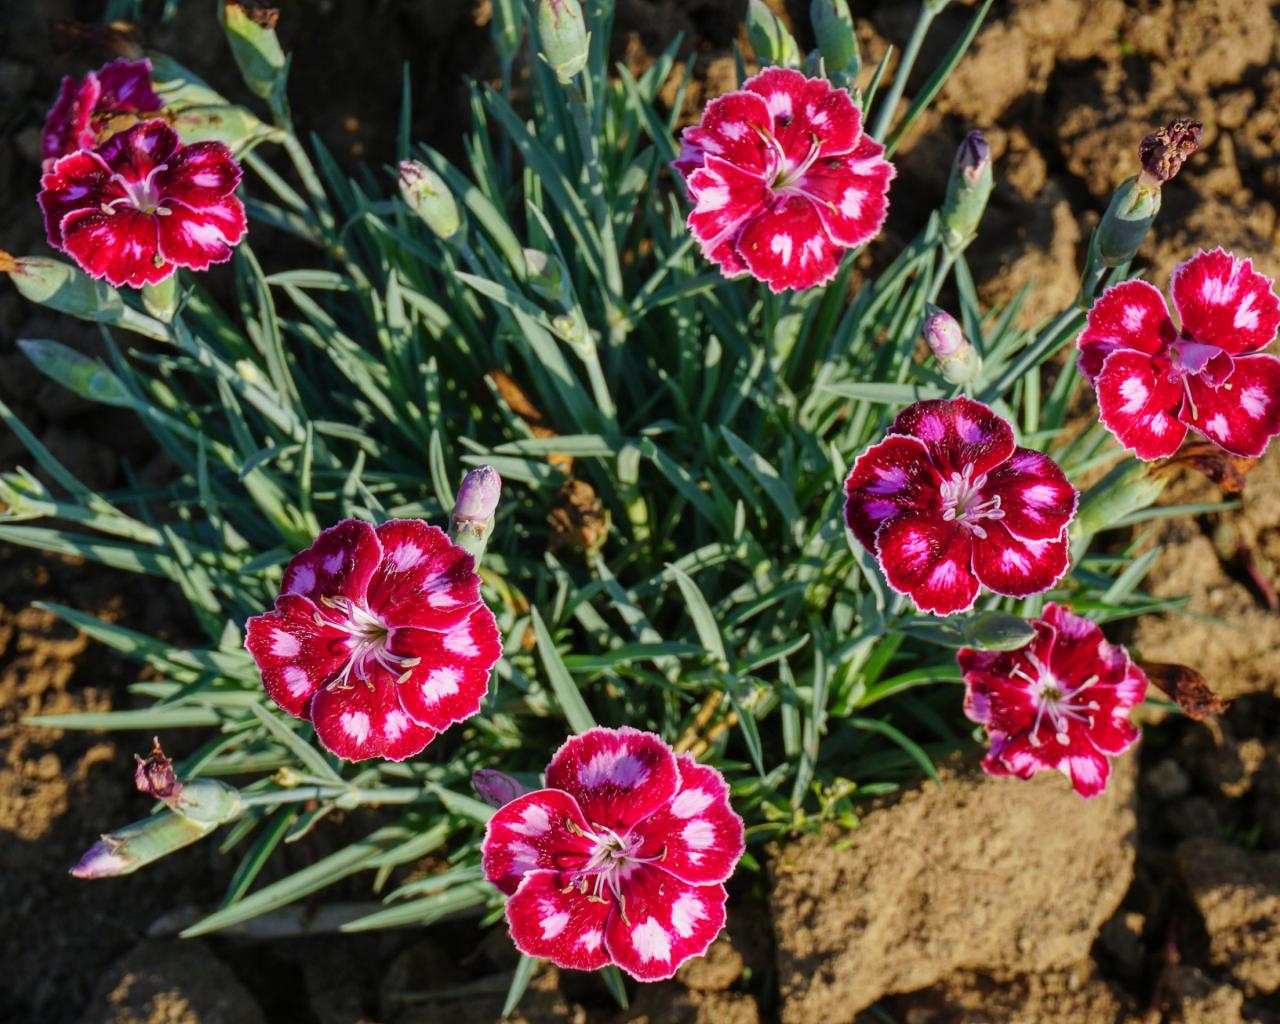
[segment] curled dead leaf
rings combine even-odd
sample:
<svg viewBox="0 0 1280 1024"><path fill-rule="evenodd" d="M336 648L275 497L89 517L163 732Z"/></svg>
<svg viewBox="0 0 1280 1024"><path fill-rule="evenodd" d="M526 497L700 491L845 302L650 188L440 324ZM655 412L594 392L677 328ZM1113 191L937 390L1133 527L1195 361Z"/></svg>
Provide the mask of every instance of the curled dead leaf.
<svg viewBox="0 0 1280 1024"><path fill-rule="evenodd" d="M1202 674L1187 666L1170 663L1139 661L1139 666L1146 674L1151 682L1177 704L1187 716L1197 721L1222 714L1227 707L1208 685Z"/></svg>

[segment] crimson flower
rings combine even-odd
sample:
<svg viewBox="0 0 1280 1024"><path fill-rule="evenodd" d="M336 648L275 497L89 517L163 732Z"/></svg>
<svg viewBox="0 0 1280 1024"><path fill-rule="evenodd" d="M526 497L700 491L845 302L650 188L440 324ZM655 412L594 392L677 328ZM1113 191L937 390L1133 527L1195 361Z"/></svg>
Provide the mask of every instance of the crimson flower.
<svg viewBox="0 0 1280 1024"><path fill-rule="evenodd" d="M1080 796L1093 797L1103 792L1110 773L1110 757L1119 755L1134 743L1140 734L1129 718L1130 710L1144 699L1149 680L1123 647L1109 644L1096 624L1063 607L1049 602L1041 619L1032 622L1037 635L1026 647L1006 653L962 649L957 653L966 688L965 715L985 727L991 744L982 766L991 775L1029 778L1038 771L1056 769L1065 773Z"/></svg>
<svg viewBox="0 0 1280 1024"><path fill-rule="evenodd" d="M546 771L547 788L522 795L499 808L489 822L483 844L483 868L488 879L509 896L505 913L515 946L526 955L547 959L562 968L593 970L612 962L641 982L670 978L685 960L703 954L725 923L726 882L744 851L744 823L729 805L729 789L721 773L685 755L678 757L657 735L625 727L618 729L596 728L568 740L554 755Z"/></svg>
<svg viewBox="0 0 1280 1024"><path fill-rule="evenodd" d="M44 173L51 171L57 159L82 149L94 149L104 134L110 131L112 120L122 115L150 113L161 110L164 102L153 92L149 59L134 61L119 59L88 73L81 81L67 75L63 78L58 96L47 115L41 138Z"/></svg>
<svg viewBox="0 0 1280 1024"><path fill-rule="evenodd" d="M1089 311L1087 324L1078 341L1080 370L1097 391L1101 421L1123 445L1146 462L1173 455L1191 427L1233 455L1261 457L1271 437L1280 433L1280 358L1258 353L1275 338L1280 322L1280 303L1270 279L1255 271L1251 262L1219 249L1199 252L1176 267L1171 280L1172 299L1182 329L1174 325L1162 294L1144 281L1126 281L1107 290Z"/></svg>
<svg viewBox="0 0 1280 1024"><path fill-rule="evenodd" d="M245 646L259 667L267 693L288 714L311 721L323 746L352 762L380 756L397 762L419 753L440 731L477 713L488 689L489 672L503 652L494 615L482 601L471 555L450 542L444 531L416 519L391 520L375 528L364 522L348 519L322 532L311 547L295 556L286 569L274 610L247 620Z"/></svg>
<svg viewBox="0 0 1280 1024"><path fill-rule="evenodd" d="M1012 427L984 405L964 397L915 403L898 414L885 439L859 455L846 480L845 522L863 546L877 558L891 588L910 597L921 610L944 616L969 609L977 598L980 583L1000 595L1024 596L1049 590L1067 570L1068 561L1067 527L1074 514L1078 495L1059 467L1046 455L1015 445Z"/></svg>
<svg viewBox="0 0 1280 1024"><path fill-rule="evenodd" d="M883 156L884 147L862 133L861 114L846 91L834 88L824 79L809 79L793 69L770 68L747 82L743 89L709 102L700 123L684 130L682 150L673 166L684 178L693 207L686 223L707 258L718 264L727 278L748 273L769 285L772 291L809 288L832 279L844 249L864 244L878 233L887 215L889 184L896 170Z"/></svg>
<svg viewBox="0 0 1280 1024"><path fill-rule="evenodd" d="M154 284L170 276L178 265L201 271L214 263L225 262L246 232L245 208L234 194L242 173L227 146L210 140L183 147L175 130L160 121L146 121L109 138L98 151L82 150L58 159L41 180L40 200L49 244L68 253L90 276L107 279L113 286Z"/></svg>

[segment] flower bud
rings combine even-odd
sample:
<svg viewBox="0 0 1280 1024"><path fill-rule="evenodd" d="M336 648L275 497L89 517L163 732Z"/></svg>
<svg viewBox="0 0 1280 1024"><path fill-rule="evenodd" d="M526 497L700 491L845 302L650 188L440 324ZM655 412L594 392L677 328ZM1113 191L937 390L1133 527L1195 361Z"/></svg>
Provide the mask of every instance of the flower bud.
<svg viewBox="0 0 1280 1024"><path fill-rule="evenodd" d="M852 77L856 77L860 69L860 59L854 27L847 0L812 0L810 7L810 16L820 52L828 72L843 72Z"/></svg>
<svg viewBox="0 0 1280 1024"><path fill-rule="evenodd" d="M1146 236L1161 207L1161 193L1158 186L1145 185L1135 176L1125 181L1113 195L1094 236L1094 248L1098 258L1105 266L1114 267L1122 265L1132 259Z"/></svg>
<svg viewBox="0 0 1280 1024"><path fill-rule="evenodd" d="M283 105L288 62L278 40L275 29L278 19L278 10L259 6L238 0L226 0L220 7L222 23L235 60L246 84L256 95L269 102L274 110Z"/></svg>
<svg viewBox="0 0 1280 1024"><path fill-rule="evenodd" d="M974 238L994 186L993 173L989 147L984 134L978 130L973 130L965 137L954 158L941 216L944 233L944 244L951 253L959 252Z"/></svg>
<svg viewBox="0 0 1280 1024"><path fill-rule="evenodd" d="M447 185L440 176L420 162L410 160L399 163L399 190L404 201L441 240L448 240L460 230L462 222L458 207Z"/></svg>
<svg viewBox="0 0 1280 1024"><path fill-rule="evenodd" d="M16 258L0 250L0 272L9 274L17 290L30 301L85 320L117 325L156 340L170 341L169 333L164 324L125 305L119 294L104 281L97 281L70 264L48 258L28 257Z"/></svg>
<svg viewBox="0 0 1280 1024"><path fill-rule="evenodd" d="M1125 517L1154 503L1160 496L1168 480L1168 475L1160 472L1158 466L1132 459L1127 459L1115 467L1081 496L1078 510L1070 529L1071 539L1083 539L1114 525Z"/></svg>
<svg viewBox="0 0 1280 1024"><path fill-rule="evenodd" d="M749 0L746 25L748 38L759 63L787 67L797 66L801 60L798 46L780 18L773 12L763 0Z"/></svg>
<svg viewBox="0 0 1280 1024"><path fill-rule="evenodd" d="M965 637L974 649L992 651L1008 651L1020 649L1028 644L1036 635L1035 627L1020 617L996 609L974 614L964 625Z"/></svg>
<svg viewBox="0 0 1280 1024"><path fill-rule="evenodd" d="M524 248L523 252L528 281L537 293L550 301L559 301L564 295L563 282L564 276L560 261L552 255L538 249Z"/></svg>
<svg viewBox="0 0 1280 1024"><path fill-rule="evenodd" d="M537 14L538 35L541 42L541 55L555 72L561 84L568 84L586 65L589 54L589 37L580 0L539 0Z"/></svg>
<svg viewBox="0 0 1280 1024"><path fill-rule="evenodd" d="M496 519L496 509L501 493L502 482L499 473L491 466L486 465L470 470L465 476L459 488L449 530L450 540L470 553L478 566Z"/></svg>
<svg viewBox="0 0 1280 1024"><path fill-rule="evenodd" d="M973 345L966 340L959 324L951 315L929 304L923 330L924 337L944 379L953 384L962 385L972 383L981 369L982 363L981 357Z"/></svg>
<svg viewBox="0 0 1280 1024"><path fill-rule="evenodd" d="M472 778L473 787L481 800L495 808L499 808L529 791L526 787L513 777L494 769L481 769L474 772Z"/></svg>

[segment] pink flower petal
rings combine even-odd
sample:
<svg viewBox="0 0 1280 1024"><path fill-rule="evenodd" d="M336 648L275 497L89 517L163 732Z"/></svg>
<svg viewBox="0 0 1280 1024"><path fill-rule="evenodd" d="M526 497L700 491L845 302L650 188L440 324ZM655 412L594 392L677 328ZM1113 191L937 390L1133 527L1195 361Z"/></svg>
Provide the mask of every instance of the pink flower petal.
<svg viewBox="0 0 1280 1024"><path fill-rule="evenodd" d="M1086 326L1077 341L1080 353L1079 368L1091 384L1095 382L1107 355L1118 349L1128 349L1155 355L1177 337L1163 296L1157 288L1145 281L1131 280L1111 287L1094 304L1088 313Z"/></svg>
<svg viewBox="0 0 1280 1024"><path fill-rule="evenodd" d="M1111 770L1110 760L1085 737L1074 735L1065 747L1052 737L1038 746L1033 745L1027 735L1008 738L998 751L994 742L983 767L989 771L988 762L998 762L1001 769L991 774L1014 774L1022 778L1029 778L1039 770L1057 769L1067 776L1076 792L1084 798L1094 798L1104 792Z"/></svg>
<svg viewBox="0 0 1280 1024"><path fill-rule="evenodd" d="M743 227L737 246L740 255L753 275L768 284L774 293L790 289L804 289L824 283L836 275L843 250L829 238L812 201L800 195L785 194L776 198L770 206Z"/></svg>
<svg viewBox="0 0 1280 1024"><path fill-rule="evenodd" d="M227 146L216 141L205 141L182 147L156 176L157 183L164 195L197 209L207 204L221 202L239 186L242 176L242 171Z"/></svg>
<svg viewBox="0 0 1280 1024"><path fill-rule="evenodd" d="M104 278L114 286L140 287L164 280L174 272L174 265L159 254L155 219L126 206L121 206L110 214L90 208L72 210L63 216L60 225L61 240L60 247L74 259L86 273L95 278Z"/></svg>
<svg viewBox="0 0 1280 1024"><path fill-rule="evenodd" d="M177 132L162 120L149 120L112 136L97 150L105 163L131 183L141 183L153 170L170 159L181 143Z"/></svg>
<svg viewBox="0 0 1280 1024"><path fill-rule="evenodd" d="M882 523L907 511L925 511L938 508L940 479L931 462L924 442L906 435L889 435L882 441L868 448L855 462L845 482L845 521L863 546L873 553L876 549L875 536Z"/></svg>
<svg viewBox="0 0 1280 1024"><path fill-rule="evenodd" d="M416 627L440 631L448 630L468 618L480 597L480 578L474 570L474 560L467 552L453 544L441 529L416 519L395 519L378 526L378 537L385 553L368 587L368 606L391 626Z"/></svg>
<svg viewBox="0 0 1280 1024"><path fill-rule="evenodd" d="M82 82L68 75L63 77L58 97L48 112L41 138L41 147L44 164L43 170L48 173L57 159L80 149L91 147L95 141L90 125L92 113L101 91L101 86L96 76L90 73Z"/></svg>
<svg viewBox="0 0 1280 1024"><path fill-rule="evenodd" d="M306 710L313 694L336 678L347 661L349 636L333 626L316 622L317 608L307 597L285 594L277 599L275 611L247 619L245 645L260 670L267 693L278 706L294 717L308 717Z"/></svg>
<svg viewBox="0 0 1280 1024"><path fill-rule="evenodd" d="M567 740L554 755L546 771L547 787L564 790L574 796L589 821L622 834L669 802L676 792L679 776L676 760L669 746L653 733L623 726L619 729L595 728Z"/></svg>
<svg viewBox="0 0 1280 1024"><path fill-rule="evenodd" d="M1013 534L1028 540L1057 540L1074 515L1079 495L1055 462L1046 455L1024 448L1016 448L1009 460L989 473L983 497L1000 497L1001 524Z"/></svg>
<svg viewBox="0 0 1280 1024"><path fill-rule="evenodd" d="M46 235L50 245L56 248L62 248L62 221L70 212L86 210L99 211L102 204L124 194L111 179L112 171L96 153L77 152L58 160L41 178L42 189L37 198L44 215Z"/></svg>
<svg viewBox="0 0 1280 1024"><path fill-rule="evenodd" d="M1031 729L1036 713L1036 704L1024 681L1011 675L1014 668L1027 669L1026 660L1007 653L1000 656L990 669L966 668L964 660L960 659L966 687L966 696L963 709L968 720L985 725L990 733L1014 733Z"/></svg>
<svg viewBox="0 0 1280 1024"><path fill-rule="evenodd" d="M281 594L299 594L317 601L323 598L344 597L361 604L382 556L382 548L371 524L348 518L320 533L311 546L294 557L287 566L282 579Z"/></svg>
<svg viewBox="0 0 1280 1024"><path fill-rule="evenodd" d="M1007 596L1027 596L1045 591L1053 587L1069 568L1069 545L1065 529L1056 539L1026 540L1012 534L998 520L983 521L987 536L973 541L973 569L981 583L992 591Z"/></svg>
<svg viewBox="0 0 1280 1024"><path fill-rule="evenodd" d="M396 686L403 706L414 719L438 731L477 714L488 692L490 671L503 653L495 616L484 604L476 604L466 619L445 632L409 627L396 628L392 633L388 647L394 655L421 659Z"/></svg>
<svg viewBox="0 0 1280 1024"><path fill-rule="evenodd" d="M415 721L403 708L394 685L376 685L354 682L347 688L320 689L312 700L310 714L318 739L329 751L346 760L359 761L380 757L394 761L402 761L421 752L437 734L435 730Z"/></svg>
<svg viewBox="0 0 1280 1024"><path fill-rule="evenodd" d="M515 894L507 901L505 913L514 944L519 951L529 956L547 960L561 968L587 971L599 969L611 961L605 947L605 931L610 915L617 916L610 901L595 900L576 887L563 887L561 876L551 871L538 870L527 873Z"/></svg>
<svg viewBox="0 0 1280 1024"><path fill-rule="evenodd" d="M514 893L525 875L532 871L548 870L562 872L580 869L586 863L594 844L585 834L590 827L576 801L567 793L554 789L544 789L519 796L500 807L488 821L482 847L482 863L486 878L506 894Z"/></svg>
<svg viewBox="0 0 1280 1024"><path fill-rule="evenodd" d="M721 96L709 102L698 125L685 130L684 137L689 150L677 162L689 167L696 159L701 167L699 156L715 156L735 165L743 171L763 177L772 165L773 154L763 135L772 129L772 119L766 103L752 92L740 91Z"/></svg>
<svg viewBox="0 0 1280 1024"><path fill-rule="evenodd" d="M606 926L606 944L613 961L623 970L641 982L671 978L682 963L705 952L724 926L726 893L722 885L690 885L649 864L636 869L625 882L623 907L611 915Z"/></svg>
<svg viewBox="0 0 1280 1024"><path fill-rule="evenodd" d="M851 154L840 156L821 156L795 187L811 198L830 238L839 245L853 247L861 245L878 235L888 214L888 192L890 183L896 175L895 167L883 158L884 147L865 135Z"/></svg>
<svg viewBox="0 0 1280 1024"><path fill-rule="evenodd" d="M1233 355L1256 351L1268 345L1275 337L1280 324L1280 303L1270 279L1254 270L1251 260L1238 258L1220 248L1208 252L1202 251L1176 267L1172 275L1171 292L1184 329L1196 342L1217 346Z"/></svg>
<svg viewBox="0 0 1280 1024"><path fill-rule="evenodd" d="M1280 360L1266 353L1234 357L1234 371L1224 385L1215 388L1196 376L1186 378L1187 395L1177 416L1181 422L1196 429L1212 441L1233 454L1253 458L1260 457L1265 451L1271 438L1280 433Z"/></svg>
<svg viewBox="0 0 1280 1024"><path fill-rule="evenodd" d="M1173 455L1185 438L1186 428L1174 415L1182 398L1182 387L1169 381L1147 354L1118 350L1107 355L1096 383L1100 420L1122 445L1135 453L1139 459L1148 461Z"/></svg>
<svg viewBox="0 0 1280 1024"><path fill-rule="evenodd" d="M234 246L242 240L247 230L245 211L239 199L234 196L228 196L216 201L209 201L198 207L167 203L168 215L158 218L159 243L162 254L175 264L195 270L205 270L212 264L226 262L231 258Z"/></svg>
<svg viewBox="0 0 1280 1024"><path fill-rule="evenodd" d="M701 243L703 254L713 259L722 246L748 219L763 210L773 195L760 179L719 158L709 155L704 166L694 171L688 179L689 196L694 205L687 218L687 225L691 233Z"/></svg>
<svg viewBox="0 0 1280 1024"><path fill-rule="evenodd" d="M920 439L926 447L939 473L946 478L969 467L973 478L989 472L1011 457L1015 447L1012 428L1007 422L982 403L961 397L917 402L899 413L889 431L894 434L908 434Z"/></svg>
<svg viewBox="0 0 1280 1024"><path fill-rule="evenodd" d="M645 841L639 855L643 857L661 857L655 863L657 867L687 882L700 885L724 882L731 876L745 849L743 821L730 807L728 785L719 771L698 763L688 754L678 758L680 778L679 787L672 802L636 824L635 831L644 836Z"/></svg>
<svg viewBox="0 0 1280 1024"><path fill-rule="evenodd" d="M101 96L96 106L106 111L121 111L132 110L146 112L159 111L163 106L163 101L154 91L151 78L152 68L150 60L145 58L135 61L120 58L97 70L96 77L101 86Z"/></svg>
<svg viewBox="0 0 1280 1024"><path fill-rule="evenodd" d="M834 88L823 78L808 79L798 71L774 67L745 82L744 89L763 98L771 115L773 132L782 150L791 162L799 164L805 161L816 141L824 158L850 153L861 136L861 116L846 90Z"/></svg>
<svg viewBox="0 0 1280 1024"><path fill-rule="evenodd" d="M962 526L943 520L940 514L910 512L883 523L877 536L878 555L888 583L896 591L910 596L920 610L943 616L967 610L973 605L978 593L978 580L971 568L973 553L972 534Z"/></svg>

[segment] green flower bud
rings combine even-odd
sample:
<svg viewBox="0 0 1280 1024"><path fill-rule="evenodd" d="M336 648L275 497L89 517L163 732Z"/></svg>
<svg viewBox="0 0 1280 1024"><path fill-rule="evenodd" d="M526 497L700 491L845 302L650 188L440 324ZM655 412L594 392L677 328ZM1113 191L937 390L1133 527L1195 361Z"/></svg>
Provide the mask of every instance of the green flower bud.
<svg viewBox="0 0 1280 1024"><path fill-rule="evenodd" d="M993 172L988 144L982 131L972 130L966 137L957 151L952 167L941 216L944 244L950 252L955 253L966 247L975 236L994 186Z"/></svg>
<svg viewBox="0 0 1280 1024"><path fill-rule="evenodd" d="M1113 195L1094 236L1094 246L1099 260L1107 266L1113 267L1122 265L1132 259L1146 236L1161 207L1161 193L1158 186L1145 185L1135 176L1123 183Z"/></svg>
<svg viewBox="0 0 1280 1024"><path fill-rule="evenodd" d="M171 113L168 119L186 145L204 141L216 141L227 145L236 156L241 156L258 143L264 141L283 141L284 132L266 124L242 106L225 105L193 106Z"/></svg>
<svg viewBox="0 0 1280 1024"><path fill-rule="evenodd" d="M749 41L759 63L788 67L794 67L800 65L801 57L798 46L780 18L773 12L763 0L749 0L746 25Z"/></svg>
<svg viewBox="0 0 1280 1024"><path fill-rule="evenodd" d="M580 0L539 0L537 15L538 36L541 42L541 55L555 72L561 84L568 84L586 65L589 54L589 36Z"/></svg>
<svg viewBox="0 0 1280 1024"><path fill-rule="evenodd" d="M274 30L279 12L273 9L253 7L239 0L226 0L220 7L222 23L235 60L246 84L254 93L269 103L273 110L283 109L288 62Z"/></svg>
<svg viewBox="0 0 1280 1024"><path fill-rule="evenodd" d="M950 314L930 304L922 332L944 378L952 384L967 385L975 380L982 367L982 359L974 346L967 341L958 322Z"/></svg>
<svg viewBox="0 0 1280 1024"><path fill-rule="evenodd" d="M444 180L436 173L418 161L404 161L399 164L399 190L404 201L441 240L448 240L460 230L462 223L461 216L456 203Z"/></svg>
<svg viewBox="0 0 1280 1024"><path fill-rule="evenodd" d="M55 310L86 320L117 325L156 340L169 341L169 333L164 324L125 305L119 293L104 281L96 281L72 265L57 260L34 257L15 258L0 250L0 272L9 274L17 290L28 300Z"/></svg>
<svg viewBox="0 0 1280 1024"><path fill-rule="evenodd" d="M856 77L860 69L860 58L855 31L847 0L812 0L810 7L810 16L820 51L828 72L843 72L852 77Z"/></svg>
<svg viewBox="0 0 1280 1024"><path fill-rule="evenodd" d="M1110 527L1130 514L1150 506L1158 499L1167 482L1167 475L1159 474L1155 465L1127 458L1108 472L1106 476L1082 495L1076 516L1070 528L1070 536L1075 540L1087 537Z"/></svg>

